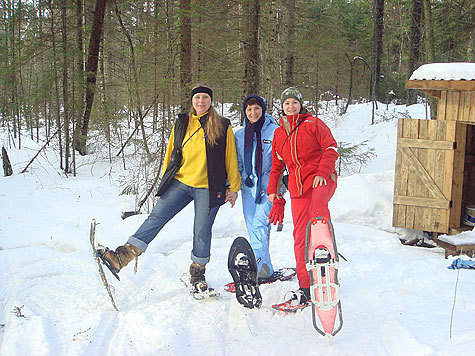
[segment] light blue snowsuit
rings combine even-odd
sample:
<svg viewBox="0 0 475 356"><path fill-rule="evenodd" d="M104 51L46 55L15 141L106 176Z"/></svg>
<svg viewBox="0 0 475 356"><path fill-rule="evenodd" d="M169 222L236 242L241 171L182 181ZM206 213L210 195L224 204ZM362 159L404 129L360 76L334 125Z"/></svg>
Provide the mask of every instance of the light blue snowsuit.
<svg viewBox="0 0 475 356"><path fill-rule="evenodd" d="M253 137L252 162L252 174L250 177L254 183L252 187L248 187L245 183L247 176L245 169L244 152L245 130L244 126L235 133L235 138L237 149L239 170L242 178L241 190L243 210L246 225L250 239L250 243L254 252L258 266L258 277L263 278L272 275L274 271L269 252L269 241L271 225L267 221L272 205L266 193L272 164L272 142L275 129L278 128L270 114L265 113L265 121L261 130L261 135L263 155L262 162L261 189L257 192L257 177L255 169L256 133ZM261 194L261 200L259 204L254 201L257 194ZM261 270L265 263L269 269L269 274L265 273L266 269ZM245 127L248 120L244 120Z"/></svg>

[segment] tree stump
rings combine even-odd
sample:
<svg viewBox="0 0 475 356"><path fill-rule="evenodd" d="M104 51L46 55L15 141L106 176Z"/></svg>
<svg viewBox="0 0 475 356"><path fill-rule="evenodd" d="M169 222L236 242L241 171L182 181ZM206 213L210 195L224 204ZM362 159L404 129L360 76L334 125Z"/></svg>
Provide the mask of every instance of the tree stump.
<svg viewBox="0 0 475 356"><path fill-rule="evenodd" d="M2 147L2 156L3 164L4 176L11 176L13 173L12 165L11 164L6 150L5 147Z"/></svg>

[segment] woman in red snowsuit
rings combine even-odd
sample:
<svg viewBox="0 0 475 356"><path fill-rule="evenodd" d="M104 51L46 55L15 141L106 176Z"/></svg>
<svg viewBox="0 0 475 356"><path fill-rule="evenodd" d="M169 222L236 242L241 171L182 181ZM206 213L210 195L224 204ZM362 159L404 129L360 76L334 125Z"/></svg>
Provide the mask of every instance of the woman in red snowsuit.
<svg viewBox="0 0 475 356"><path fill-rule="evenodd" d="M338 156L337 149L337 144L329 128L318 118L312 115L304 108L301 94L297 88L292 87L284 90L281 96L281 102L284 114L280 119L281 126L275 130L272 148L272 167L267 191L270 201L274 203L268 219L275 224L283 220L283 214L285 201L279 194L279 181L285 165L289 172L288 190L290 194L292 215L294 227L294 249L296 261L297 275L300 289L292 293L292 297L284 303L303 307L308 305L310 281L305 264L305 238L308 221L313 217L323 217L331 219L328 204L335 191L337 184L337 175L335 169L335 162Z"/></svg>

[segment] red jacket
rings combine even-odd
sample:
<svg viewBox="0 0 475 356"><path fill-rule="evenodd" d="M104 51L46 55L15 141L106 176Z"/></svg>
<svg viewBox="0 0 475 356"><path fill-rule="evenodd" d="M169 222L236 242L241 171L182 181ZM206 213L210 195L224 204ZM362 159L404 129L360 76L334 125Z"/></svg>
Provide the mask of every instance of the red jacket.
<svg viewBox="0 0 475 356"><path fill-rule="evenodd" d="M327 180L333 178L336 182L335 162L338 157L337 148L337 144L330 130L323 121L307 112L303 114L280 117L281 126L275 130L272 147L272 167L267 192L269 194L274 193L278 193L279 180L285 163L289 172L289 180L288 187L291 198L300 196L312 187L313 180L316 175L322 176Z"/></svg>

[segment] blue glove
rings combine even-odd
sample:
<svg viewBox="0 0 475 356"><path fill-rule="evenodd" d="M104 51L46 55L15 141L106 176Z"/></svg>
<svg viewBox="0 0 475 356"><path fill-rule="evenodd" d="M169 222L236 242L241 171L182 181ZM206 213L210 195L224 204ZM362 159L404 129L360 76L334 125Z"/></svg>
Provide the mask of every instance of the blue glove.
<svg viewBox="0 0 475 356"><path fill-rule="evenodd" d="M452 264L447 268L450 269L460 269L464 268L465 269L475 269L475 261L469 260L463 260L459 258L458 258L452 262Z"/></svg>

